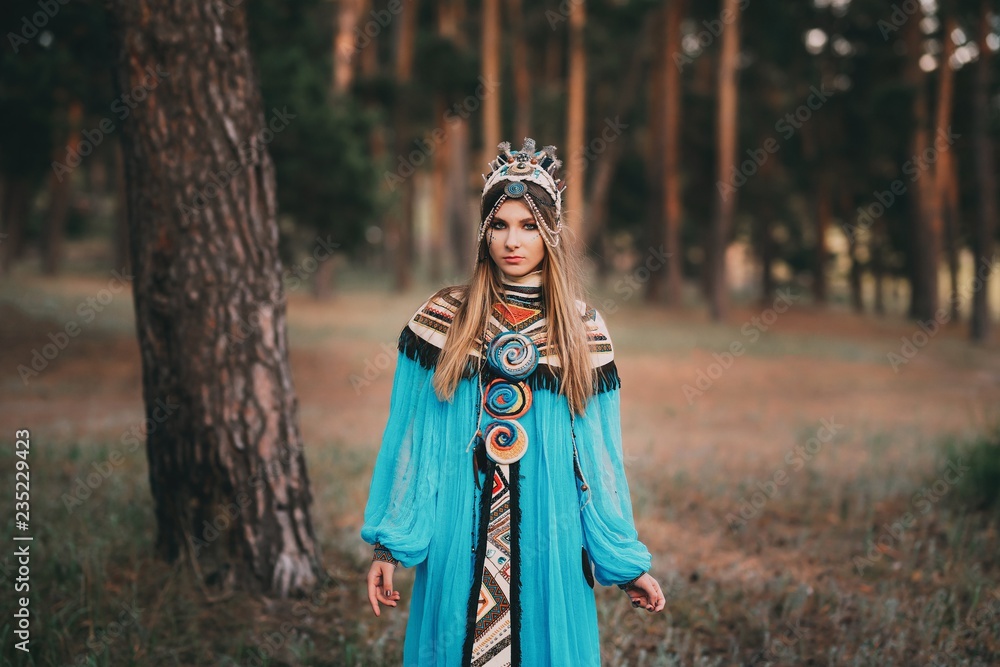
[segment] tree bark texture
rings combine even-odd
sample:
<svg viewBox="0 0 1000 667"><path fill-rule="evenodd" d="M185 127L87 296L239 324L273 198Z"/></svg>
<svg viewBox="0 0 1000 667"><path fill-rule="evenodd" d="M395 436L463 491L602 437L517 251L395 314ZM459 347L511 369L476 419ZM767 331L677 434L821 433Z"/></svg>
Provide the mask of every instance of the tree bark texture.
<svg viewBox="0 0 1000 667"><path fill-rule="evenodd" d="M178 4L160 0L110 0L108 6L116 42L118 86L135 103L122 129L136 322L142 360L149 479L155 504L158 554L170 562L186 554L205 592L214 578L227 585L284 597L309 590L322 570L310 514L311 497L288 358L285 293L281 282L274 169L266 143L294 120L295 109L263 110L256 71L249 51L245 8L207 2Z"/></svg>

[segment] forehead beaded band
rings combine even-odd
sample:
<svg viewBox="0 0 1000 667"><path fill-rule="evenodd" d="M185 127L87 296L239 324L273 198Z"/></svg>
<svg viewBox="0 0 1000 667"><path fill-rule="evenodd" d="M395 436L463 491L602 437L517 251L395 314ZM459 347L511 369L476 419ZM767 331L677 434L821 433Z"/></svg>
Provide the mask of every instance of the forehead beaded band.
<svg viewBox="0 0 1000 667"><path fill-rule="evenodd" d="M488 164L490 172L483 175L485 182L480 201L485 200L486 194L498 183L507 181L503 192L480 226L477 242L478 247L486 230L503 203L509 199L522 199L530 210L537 224L543 239L549 246L556 247L559 243L559 234L562 228L561 205L561 195L566 186L564 182L555 177L555 172L563 163L555 157L556 146L546 145L541 151L536 151L536 141L525 136L521 149L512 153L510 143L505 141L498 144L498 157ZM532 182L542 187L556 204L555 227L550 227L541 214L533 197L528 192L525 182Z"/></svg>

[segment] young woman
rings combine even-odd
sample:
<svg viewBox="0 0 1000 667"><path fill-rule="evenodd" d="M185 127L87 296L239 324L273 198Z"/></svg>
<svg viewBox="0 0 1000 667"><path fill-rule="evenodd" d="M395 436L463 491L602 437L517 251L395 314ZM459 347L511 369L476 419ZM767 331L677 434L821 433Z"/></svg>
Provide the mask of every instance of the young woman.
<svg viewBox="0 0 1000 667"><path fill-rule="evenodd" d="M361 537L375 548L366 583L373 612L379 617L381 604L396 608L402 596L392 585L396 566L416 567L403 653L404 665L495 666L600 665L600 655L594 584L620 586L635 606L658 613L666 603L658 582L648 573L652 558L636 532L622 454L618 377L611 339L601 315L580 299L581 281L570 243L560 243L562 182L554 176L560 164L551 145L539 151L528 137L518 152L503 141L483 189L477 260L467 285L441 289L420 306L400 332L389 416L372 477Z"/></svg>

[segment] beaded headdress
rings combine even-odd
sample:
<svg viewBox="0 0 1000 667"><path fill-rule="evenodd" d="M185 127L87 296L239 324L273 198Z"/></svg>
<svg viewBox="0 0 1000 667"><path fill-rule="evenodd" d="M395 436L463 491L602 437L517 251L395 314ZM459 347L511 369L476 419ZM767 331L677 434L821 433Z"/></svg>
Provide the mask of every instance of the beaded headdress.
<svg viewBox="0 0 1000 667"><path fill-rule="evenodd" d="M545 242L552 247L559 245L559 233L562 228L561 205L561 195L566 186L554 173L563 163L555 157L556 146L548 145L537 152L535 139L525 137L520 151L512 152L510 143L505 141L498 144L498 156L488 164L490 172L483 175L485 182L480 201L485 199L487 193L499 182L507 181L504 191L482 223L477 240L477 248L496 213L508 198L522 199L530 209ZM549 227L526 188L524 181L536 183L546 191L556 204L555 228Z"/></svg>

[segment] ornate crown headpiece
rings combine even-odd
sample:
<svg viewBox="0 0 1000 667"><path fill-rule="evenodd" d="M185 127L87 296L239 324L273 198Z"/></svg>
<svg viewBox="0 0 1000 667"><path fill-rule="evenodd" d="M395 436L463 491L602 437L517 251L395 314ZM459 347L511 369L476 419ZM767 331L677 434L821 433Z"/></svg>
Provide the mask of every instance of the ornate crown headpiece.
<svg viewBox="0 0 1000 667"><path fill-rule="evenodd" d="M565 183L555 176L555 172L563 163L555 157L556 146L548 145L539 151L535 151L536 143L532 138L525 137L521 149L512 153L510 143L505 141L498 144L498 157L488 164L491 172L482 175L485 181L481 199L499 182L507 181L504 191L480 226L477 247L497 211L508 198L523 199L530 209L545 242L552 247L557 247L562 226L561 207L561 193L566 187ZM533 182L545 189L556 204L555 229L549 227L526 188L524 181Z"/></svg>

